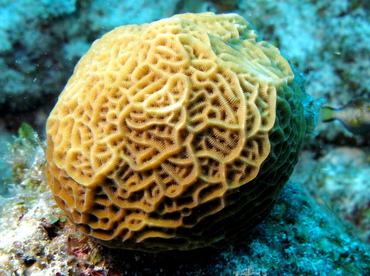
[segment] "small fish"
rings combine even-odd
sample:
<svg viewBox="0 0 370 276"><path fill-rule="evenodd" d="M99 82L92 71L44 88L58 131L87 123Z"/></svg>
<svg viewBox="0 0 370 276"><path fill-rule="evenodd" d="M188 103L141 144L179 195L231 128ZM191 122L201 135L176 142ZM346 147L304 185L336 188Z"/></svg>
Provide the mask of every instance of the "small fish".
<svg viewBox="0 0 370 276"><path fill-rule="evenodd" d="M341 108L336 109L326 106L322 108L321 112L322 122L328 122L332 121L336 119L342 122L347 129L354 134L361 135L370 134L370 101L363 98L359 98L351 101L347 104Z"/></svg>

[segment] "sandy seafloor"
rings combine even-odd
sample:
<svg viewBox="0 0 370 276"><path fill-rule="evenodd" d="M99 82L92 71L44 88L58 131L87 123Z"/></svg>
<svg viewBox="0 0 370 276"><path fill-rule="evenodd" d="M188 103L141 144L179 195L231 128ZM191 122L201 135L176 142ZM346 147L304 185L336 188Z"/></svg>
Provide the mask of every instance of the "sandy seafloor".
<svg viewBox="0 0 370 276"><path fill-rule="evenodd" d="M80 234L66 220L62 212L55 204L45 183L43 151L41 145L14 144L14 137L23 121L29 124L37 131L43 143L45 121L58 96L72 73L74 66L95 39L117 26L150 22L178 13L211 11L216 13L235 12L244 17L254 25L263 39L275 45L305 75L307 92L317 99L324 99L328 106L339 107L356 98L363 97L369 100L370 74L370 1L352 0L316 1L312 0L198 1L187 0L155 1L138 0L132 1L97 1L0 0L0 155L1 196L0 213L0 275L229 275L370 275L370 154L369 135L354 135L345 129L340 122L322 123L319 119L315 132L307 136L295 171L269 217L242 242L219 250L201 250L197 252L174 252L154 254L103 248ZM15 176L11 177L11 168L17 168ZM37 187L28 184L37 182Z"/></svg>

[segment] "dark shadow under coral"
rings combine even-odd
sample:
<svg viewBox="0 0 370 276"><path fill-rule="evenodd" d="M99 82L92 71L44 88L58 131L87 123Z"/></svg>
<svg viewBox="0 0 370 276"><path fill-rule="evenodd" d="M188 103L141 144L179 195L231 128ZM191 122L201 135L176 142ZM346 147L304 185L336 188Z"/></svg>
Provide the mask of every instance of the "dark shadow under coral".
<svg viewBox="0 0 370 276"><path fill-rule="evenodd" d="M220 255L223 251L211 248L205 248L188 251L180 251L176 250L154 253L148 253L139 251L103 248L101 253L109 257L109 276L128 275L159 275L164 276L171 275L211 275L207 273L215 273L215 265L223 261Z"/></svg>

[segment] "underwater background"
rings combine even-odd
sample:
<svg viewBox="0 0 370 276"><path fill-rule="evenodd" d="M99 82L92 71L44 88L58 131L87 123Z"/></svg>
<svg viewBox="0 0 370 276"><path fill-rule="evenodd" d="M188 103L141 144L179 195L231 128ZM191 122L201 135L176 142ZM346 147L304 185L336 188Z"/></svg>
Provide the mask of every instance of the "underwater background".
<svg viewBox="0 0 370 276"><path fill-rule="evenodd" d="M317 126L314 133L306 137L295 171L268 218L247 236L243 242L215 251L204 250L190 255L185 252L152 254L103 248L76 231L55 203L45 181L44 168L45 122L79 59L89 48L92 42L117 26L146 23L186 12L237 13L253 24L263 39L279 48L282 53L306 77L306 91L317 100L316 104L339 108L356 99L362 98L369 103L370 75L370 2L365 0L304 1L286 0L234 0L218 1L170 0L166 1L74 0L59 1L43 0L0 0L0 238L0 275L239 275L370 275L370 157L369 132L359 130L361 136L348 131L339 120L323 123L318 113Z"/></svg>

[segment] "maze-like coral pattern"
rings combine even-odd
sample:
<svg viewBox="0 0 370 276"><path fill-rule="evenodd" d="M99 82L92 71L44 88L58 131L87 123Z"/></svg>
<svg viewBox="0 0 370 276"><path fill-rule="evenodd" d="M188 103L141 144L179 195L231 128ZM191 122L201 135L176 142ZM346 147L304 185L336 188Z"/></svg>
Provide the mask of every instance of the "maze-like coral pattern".
<svg viewBox="0 0 370 276"><path fill-rule="evenodd" d="M288 63L272 45L257 41L257 36L244 19L235 14L223 15L206 14L183 14L140 26L125 26L117 28L96 41L79 63L48 119L47 136L48 180L57 202L73 222L85 233L99 239L107 245L152 251L171 249L189 249L226 242L251 227L237 230L229 226L243 218L253 227L265 216L286 180L283 175L294 167L296 157L284 164L280 177L257 184L256 179L261 178L261 165L267 159L271 160L271 132L286 135L287 128L295 128L293 120L302 120L300 128L304 127L303 112L293 119L291 109L300 109L300 104L287 99L282 92L293 79L294 75ZM277 143L286 145L295 134L290 134ZM276 118L277 105L283 108L283 118ZM300 144L298 136L297 147L291 147L295 156ZM271 186L277 192L265 192ZM239 211L247 215L236 216ZM280 164L272 168L282 168Z"/></svg>

